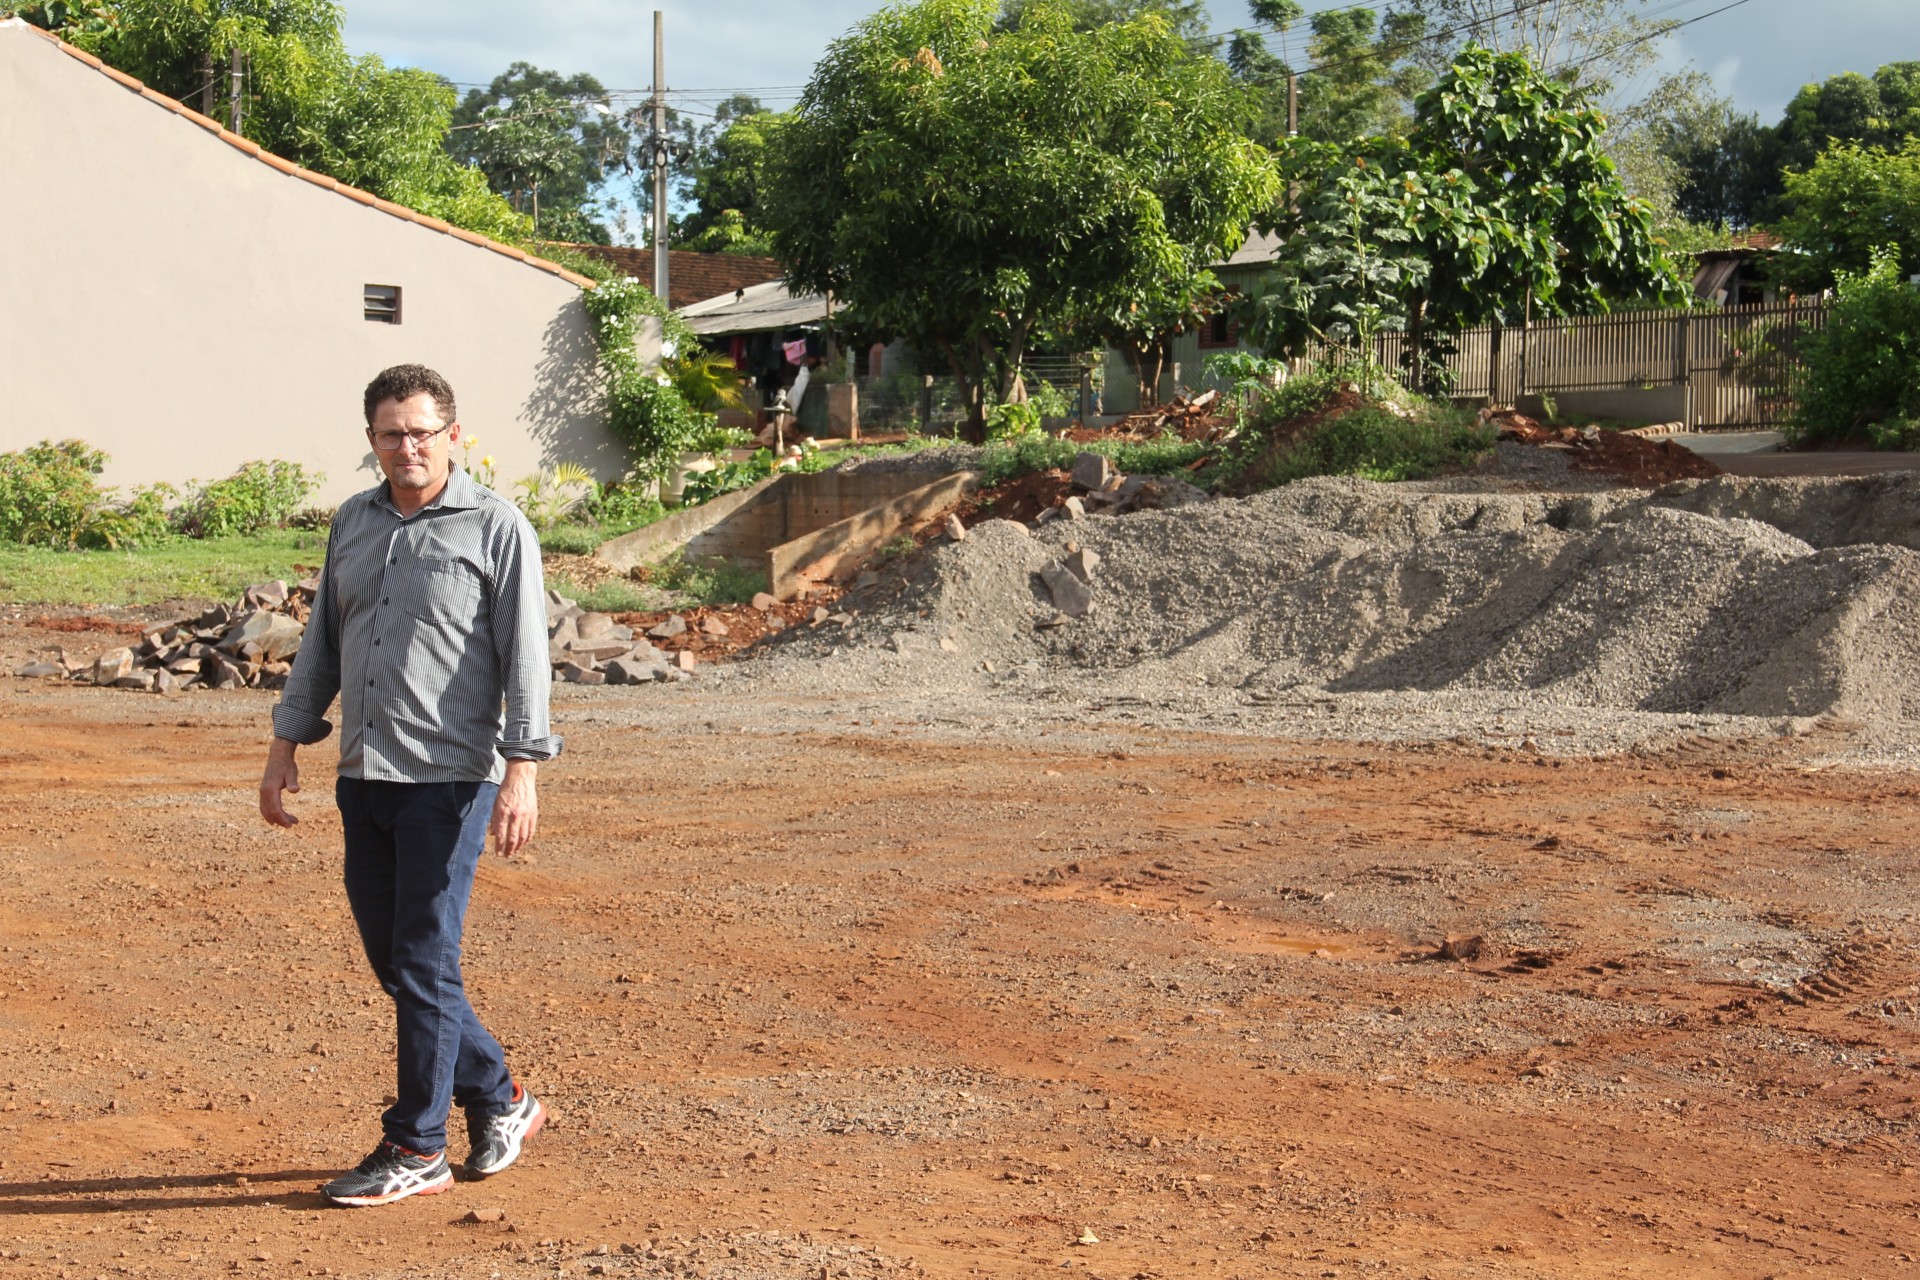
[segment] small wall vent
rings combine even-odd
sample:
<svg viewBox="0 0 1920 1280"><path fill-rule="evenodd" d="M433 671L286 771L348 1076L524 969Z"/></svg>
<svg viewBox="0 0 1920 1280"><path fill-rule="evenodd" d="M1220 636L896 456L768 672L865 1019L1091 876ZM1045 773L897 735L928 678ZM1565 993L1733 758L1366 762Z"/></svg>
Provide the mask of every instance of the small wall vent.
<svg viewBox="0 0 1920 1280"><path fill-rule="evenodd" d="M364 317L367 321L398 325L401 321L401 287L391 285L368 284L364 286Z"/></svg>

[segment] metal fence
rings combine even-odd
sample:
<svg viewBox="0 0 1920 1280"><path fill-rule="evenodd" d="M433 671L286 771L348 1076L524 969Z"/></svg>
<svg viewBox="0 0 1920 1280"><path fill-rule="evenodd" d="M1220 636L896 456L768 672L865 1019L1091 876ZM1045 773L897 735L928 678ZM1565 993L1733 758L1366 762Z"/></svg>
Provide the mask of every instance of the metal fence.
<svg viewBox="0 0 1920 1280"><path fill-rule="evenodd" d="M1516 327L1486 326L1455 335L1455 350L1446 359L1455 397L1513 404L1528 396L1586 396L1588 401L1644 410L1617 414L1680 421L1692 430L1779 426L1791 415L1800 368L1799 346L1804 334L1825 328L1827 303L1811 300L1702 312L1648 312L1542 320ZM1407 335L1398 331L1377 335L1375 357L1389 368L1401 368L1408 349ZM1299 363L1304 368L1338 357L1337 350L1321 346Z"/></svg>

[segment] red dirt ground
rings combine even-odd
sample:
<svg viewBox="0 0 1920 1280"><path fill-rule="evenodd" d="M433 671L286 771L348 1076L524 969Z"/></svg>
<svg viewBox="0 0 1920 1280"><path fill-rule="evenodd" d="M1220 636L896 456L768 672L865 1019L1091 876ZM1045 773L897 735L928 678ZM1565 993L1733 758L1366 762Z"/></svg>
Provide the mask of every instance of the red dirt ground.
<svg viewBox="0 0 1920 1280"><path fill-rule="evenodd" d="M542 770L542 826L530 858L484 863L469 926L468 978L477 1004L556 1119L506 1176L377 1211L324 1210L314 1186L370 1147L388 1076L389 1011L363 966L341 894L326 749L307 751L297 830L269 831L253 810L271 695L245 691L165 697L0 679L0 1276L371 1276L1040 1277L1734 1278L1914 1275L1920 973L1910 909L1920 885L1915 777L1819 767L1822 737L1689 745L1661 755L1556 762L1517 744L1382 748L1028 722L1008 734L957 734L889 718L884 703L735 702L697 687L558 691L567 755ZM65 632L0 623L8 669Z"/></svg>

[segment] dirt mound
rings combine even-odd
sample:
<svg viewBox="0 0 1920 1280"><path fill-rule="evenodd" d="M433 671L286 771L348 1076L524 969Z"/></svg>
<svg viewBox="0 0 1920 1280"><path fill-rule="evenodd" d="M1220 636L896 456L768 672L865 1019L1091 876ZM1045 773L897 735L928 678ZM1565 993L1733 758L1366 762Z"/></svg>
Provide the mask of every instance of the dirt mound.
<svg viewBox="0 0 1920 1280"><path fill-rule="evenodd" d="M1116 518L1057 521L1034 530L1004 519L978 524L965 542L933 546L901 581L848 597L852 625L802 640L816 651L874 643L926 665L1096 676L1105 695L1154 703L1206 695L1261 699L1303 689L1333 694L1391 692L1527 698L1532 704L1682 715L1920 718L1920 676L1907 656L1920 641L1920 555L1904 547L1844 538L1845 487L1796 496L1792 482L1688 485L1659 493L1484 493L1319 478L1248 498ZM1069 618L1042 571L1091 551L1091 610ZM1914 523L1920 488L1880 481L1882 511L1845 518L1853 533ZM1790 511L1821 546L1744 512Z"/></svg>
<svg viewBox="0 0 1920 1280"><path fill-rule="evenodd" d="M1706 458L1668 440L1653 440L1623 432L1590 426L1550 428L1525 415L1508 409L1481 415L1498 428L1498 439L1535 447L1568 450L1572 469L1603 475L1624 484L1651 488L1678 480L1709 478L1723 474L1718 466Z"/></svg>

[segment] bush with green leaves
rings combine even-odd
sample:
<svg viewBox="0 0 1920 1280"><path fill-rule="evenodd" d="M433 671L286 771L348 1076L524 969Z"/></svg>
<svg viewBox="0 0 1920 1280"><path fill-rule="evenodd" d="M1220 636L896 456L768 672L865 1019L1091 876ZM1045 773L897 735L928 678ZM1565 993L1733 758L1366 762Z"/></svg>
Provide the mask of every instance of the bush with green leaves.
<svg viewBox="0 0 1920 1280"><path fill-rule="evenodd" d="M167 536L166 503L176 492L164 483L137 489L125 503L116 504L116 489L99 485L97 478L109 460L108 455L74 438L56 442L44 440L18 452L0 453L0 540L56 548L117 547L157 541Z"/></svg>
<svg viewBox="0 0 1920 1280"><path fill-rule="evenodd" d="M677 351L697 351L697 337L646 288L631 278L606 278L583 294L583 302L594 327L609 429L632 450L635 469L643 478L662 478L681 453L692 451L699 437L714 424L714 415L697 410L665 369L651 372L643 367L636 345L643 317L652 316L662 321L664 339Z"/></svg>
<svg viewBox="0 0 1920 1280"><path fill-rule="evenodd" d="M591 495L585 505L586 513L599 525L605 536L613 536L651 523L663 517L665 509L658 499L656 486L635 476L630 475L604 485Z"/></svg>
<svg viewBox="0 0 1920 1280"><path fill-rule="evenodd" d="M275 460L248 462L226 479L191 486L184 501L172 514L174 529L188 536L199 538L244 535L286 526L324 477L296 463Z"/></svg>
<svg viewBox="0 0 1920 1280"><path fill-rule="evenodd" d="M1029 402L996 404L986 413L986 436L989 441L1014 439L1041 434L1041 411Z"/></svg>
<svg viewBox="0 0 1920 1280"><path fill-rule="evenodd" d="M1413 395L1372 365L1326 368L1289 381L1265 394L1245 430L1226 444L1217 464L1202 475L1207 486L1235 493L1248 493L1317 475L1352 475L1383 482L1423 478L1471 464L1493 447L1494 429L1475 422L1473 415L1450 404Z"/></svg>
<svg viewBox="0 0 1920 1280"><path fill-rule="evenodd" d="M1825 329L1801 338L1803 369L1790 433L1797 439L1818 441L1846 439L1872 432L1875 425L1920 418L1920 291L1903 279L1897 246L1875 248L1865 273L1841 271ZM1892 439L1908 438L1901 432L1880 435Z"/></svg>

